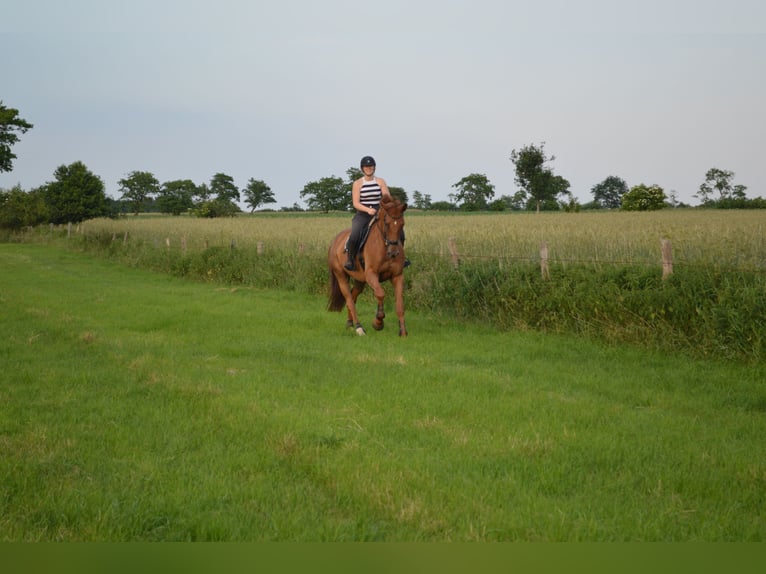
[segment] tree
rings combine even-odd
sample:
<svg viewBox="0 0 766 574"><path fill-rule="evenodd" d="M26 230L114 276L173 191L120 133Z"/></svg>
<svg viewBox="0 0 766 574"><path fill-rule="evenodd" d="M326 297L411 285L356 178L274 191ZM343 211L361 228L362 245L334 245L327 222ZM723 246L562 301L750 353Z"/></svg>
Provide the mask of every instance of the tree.
<svg viewBox="0 0 766 574"><path fill-rule="evenodd" d="M515 181L520 188L521 194L517 194L516 200L525 199L528 208L533 207L539 212L541 208L554 209L560 208L555 198L560 194L569 194L569 182L561 176L555 176L550 168L546 167L546 163L555 160L555 156L547 157L544 149L545 141L538 147L533 144L528 145L518 150L513 150L509 159L514 163L516 172Z"/></svg>
<svg viewBox="0 0 766 574"><path fill-rule="evenodd" d="M11 152L11 147L19 141L19 137L15 132L23 134L34 127L33 125L20 117L17 109L6 107L0 99L0 173L12 171L13 165L13 161L17 156Z"/></svg>
<svg viewBox="0 0 766 574"><path fill-rule="evenodd" d="M706 179L704 183L700 185L699 191L696 195L704 205L733 199L742 200L746 197L745 192L748 187L741 185L732 186L732 180L735 174L734 172L711 167L706 173ZM717 199L712 198L715 191L718 195Z"/></svg>
<svg viewBox="0 0 766 574"><path fill-rule="evenodd" d="M23 191L19 184L12 189L7 191L0 190L0 228L9 229L14 231L44 223L48 218L48 210L39 188L28 193Z"/></svg>
<svg viewBox="0 0 766 574"><path fill-rule="evenodd" d="M190 180L175 180L163 183L159 191L157 199L157 206L162 213L169 213L173 215L179 215L193 208L194 204L193 199L198 192L197 186Z"/></svg>
<svg viewBox="0 0 766 574"><path fill-rule="evenodd" d="M221 173L217 173L212 177L210 184L210 192L219 200L230 201L232 202L240 200L240 192L231 176Z"/></svg>
<svg viewBox="0 0 766 574"><path fill-rule="evenodd" d="M351 206L351 195L348 189L348 184L343 181L340 177L334 176L321 178L318 182L309 182L300 193L301 198L308 198L306 202L310 210L317 210L327 212L334 210L349 210Z"/></svg>
<svg viewBox="0 0 766 574"><path fill-rule="evenodd" d="M471 211L486 209L489 201L494 197L494 185L492 185L484 174L473 173L461 179L461 180L451 186L457 190L455 197L457 202L462 202L461 208Z"/></svg>
<svg viewBox="0 0 766 574"><path fill-rule="evenodd" d="M630 189L623 197L622 205L621 209L627 211L646 211L663 209L667 198L663 189L657 185L648 186L641 184Z"/></svg>
<svg viewBox="0 0 766 574"><path fill-rule="evenodd" d="M592 187L591 192L595 201L600 207L614 209L620 208L623 196L627 193L629 189L627 183L622 179L616 176L608 176L606 179Z"/></svg>
<svg viewBox="0 0 766 574"><path fill-rule="evenodd" d="M43 195L50 213L50 223L61 224L70 222L78 223L86 219L110 215L102 179L94 174L80 161L58 167L54 173L55 181L47 183L44 187Z"/></svg>
<svg viewBox="0 0 766 574"><path fill-rule="evenodd" d="M125 201L132 206L132 211L136 216L141 211L148 199L158 194L160 189L160 183L151 172L133 171L125 178L119 180L120 190L122 194L121 199Z"/></svg>
<svg viewBox="0 0 766 574"><path fill-rule="evenodd" d="M232 177L222 173L218 173L213 176L210 183L210 187L204 186L200 186L197 192L201 200L195 207L194 212L197 216L209 218L224 217L232 217L241 211L239 207L235 202L240 200L240 191L236 186ZM213 195L213 199L209 198Z"/></svg>
<svg viewBox="0 0 766 574"><path fill-rule="evenodd" d="M432 208L432 202L430 194L423 194L417 190L413 192L413 197L414 207L418 209L427 210Z"/></svg>
<svg viewBox="0 0 766 574"><path fill-rule="evenodd" d="M250 178L247 187L243 189L243 193L245 196L245 202L251 209L251 213L262 205L269 203L276 203L276 200L272 191L268 185L263 181Z"/></svg>

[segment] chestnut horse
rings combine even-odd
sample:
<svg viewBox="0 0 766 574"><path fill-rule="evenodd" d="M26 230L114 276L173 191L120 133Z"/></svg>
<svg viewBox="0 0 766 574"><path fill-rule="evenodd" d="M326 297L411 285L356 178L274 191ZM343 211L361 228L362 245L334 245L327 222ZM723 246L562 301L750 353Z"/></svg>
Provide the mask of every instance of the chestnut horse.
<svg viewBox="0 0 766 574"><path fill-rule="evenodd" d="M377 310L373 326L377 330L383 329L385 316L384 307L385 292L380 283L390 280L394 289L400 336L407 336L404 315L404 303L403 299L404 279L403 273L405 257L401 238L404 224L403 214L408 206L394 198L390 199L383 197L378 212L370 221L367 238L355 261L355 270L349 271L343 267L346 260L345 245L350 233L350 228L340 232L333 241L328 251L328 263L330 280L328 310L333 311L341 311L345 304L348 311L347 325L355 328L358 335L366 334L358 318L356 307L357 298L368 283L373 290L377 301ZM349 280L354 279L352 289Z"/></svg>

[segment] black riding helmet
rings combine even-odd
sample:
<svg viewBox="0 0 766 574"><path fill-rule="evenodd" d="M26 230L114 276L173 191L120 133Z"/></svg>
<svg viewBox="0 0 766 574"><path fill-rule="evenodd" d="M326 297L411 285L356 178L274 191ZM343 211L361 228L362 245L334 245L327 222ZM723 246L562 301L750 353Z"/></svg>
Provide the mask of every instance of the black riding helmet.
<svg viewBox="0 0 766 574"><path fill-rule="evenodd" d="M360 163L360 167L362 168L367 166L371 166L375 167L376 163L373 157L369 156L365 156L361 159Z"/></svg>

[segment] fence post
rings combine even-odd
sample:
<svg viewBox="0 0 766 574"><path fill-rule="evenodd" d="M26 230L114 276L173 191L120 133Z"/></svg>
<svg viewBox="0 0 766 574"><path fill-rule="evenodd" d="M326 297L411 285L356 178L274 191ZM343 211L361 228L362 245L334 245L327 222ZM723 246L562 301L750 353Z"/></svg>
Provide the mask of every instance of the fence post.
<svg viewBox="0 0 766 574"><path fill-rule="evenodd" d="M662 262L663 268L663 272L662 279L664 280L673 274L673 268L672 247L671 242L667 239L661 239Z"/></svg>
<svg viewBox="0 0 766 574"><path fill-rule="evenodd" d="M459 265L459 254L457 249L456 240L455 236L448 239L448 246L450 251L452 263L456 269Z"/></svg>
<svg viewBox="0 0 766 574"><path fill-rule="evenodd" d="M169 237L166 237L165 244L166 244L166 248L169 250L171 246L171 242Z"/></svg>
<svg viewBox="0 0 766 574"><path fill-rule="evenodd" d="M540 266L542 278L546 280L550 279L550 276L548 264L549 255L547 242L543 241L540 248Z"/></svg>
<svg viewBox="0 0 766 574"><path fill-rule="evenodd" d="M71 236L72 227L72 223L70 222L68 223L67 232L67 238L70 238Z"/></svg>
<svg viewBox="0 0 766 574"><path fill-rule="evenodd" d="M259 241L257 244L257 253L258 255L262 255L263 251L263 242Z"/></svg>
<svg viewBox="0 0 766 574"><path fill-rule="evenodd" d="M187 241L185 236L182 236L181 239L181 247L182 253L184 253L185 255L187 248Z"/></svg>

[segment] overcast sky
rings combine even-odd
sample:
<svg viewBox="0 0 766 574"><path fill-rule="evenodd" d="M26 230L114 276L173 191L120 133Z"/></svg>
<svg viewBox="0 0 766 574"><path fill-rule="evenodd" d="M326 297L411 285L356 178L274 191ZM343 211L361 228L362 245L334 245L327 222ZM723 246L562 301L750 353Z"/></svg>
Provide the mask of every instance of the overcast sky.
<svg viewBox="0 0 766 574"><path fill-rule="evenodd" d="M657 184L689 204L711 166L735 172L734 183L748 186L748 197L766 196L766 3L762 0L375 0L119 0L4 0L0 14L0 99L34 126L13 149L17 156L13 172L0 174L0 187L30 189L51 180L56 167L79 160L104 180L108 195L119 197L118 180L133 171L151 171L159 180L190 179L203 184L219 171L232 176L241 189L251 177L265 181L275 193L278 207L302 203L299 193L307 183L332 175L341 177L367 153L378 159L378 175L411 194L415 189L437 201L448 199L453 184L472 172L486 174L499 196L516 193L511 151L544 141L554 173L569 180L573 192L583 203L592 199L591 187L614 174L630 185Z"/></svg>

